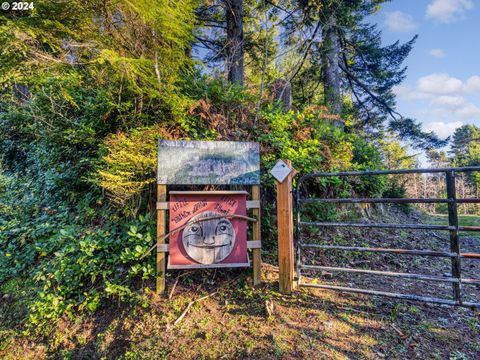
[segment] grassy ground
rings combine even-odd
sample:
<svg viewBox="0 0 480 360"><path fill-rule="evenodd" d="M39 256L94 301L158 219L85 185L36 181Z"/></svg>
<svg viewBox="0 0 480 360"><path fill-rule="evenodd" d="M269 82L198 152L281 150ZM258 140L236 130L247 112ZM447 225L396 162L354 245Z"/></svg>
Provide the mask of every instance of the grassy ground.
<svg viewBox="0 0 480 360"><path fill-rule="evenodd" d="M458 215L459 226L480 226L480 216L476 215ZM426 219L430 221L433 224L444 225L448 224L448 215L440 214L430 214L426 215ZM468 236L480 238L480 232L475 232L472 231L468 232L463 233Z"/></svg>
<svg viewBox="0 0 480 360"><path fill-rule="evenodd" d="M250 286L247 272L240 270L224 273L220 277L213 272L203 271L193 275L180 277L176 288L170 300L147 291L151 306L147 308L119 307L114 303L94 315L61 320L46 338L22 334L22 327L14 322L14 314L22 315L21 303L3 297L0 306L2 318L8 320L0 322L0 357L7 359L33 359L56 358L81 359L113 358L134 359L234 359L238 358L259 359L383 359L477 359L480 352L480 314L469 309L400 302L376 298L305 289L298 290L291 297L277 293L277 274L274 267L265 265L263 269L264 284L256 290ZM191 301L208 294L212 295L194 304L182 319L178 320ZM174 275L169 280L170 290L175 280ZM21 295L21 283L17 290Z"/></svg>

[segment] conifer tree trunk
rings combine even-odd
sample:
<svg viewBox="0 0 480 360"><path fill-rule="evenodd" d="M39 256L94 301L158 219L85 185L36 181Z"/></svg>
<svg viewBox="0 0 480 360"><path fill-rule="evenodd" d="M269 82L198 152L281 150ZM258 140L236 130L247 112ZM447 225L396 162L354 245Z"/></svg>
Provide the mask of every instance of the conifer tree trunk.
<svg viewBox="0 0 480 360"><path fill-rule="evenodd" d="M225 0L226 10L227 41L226 45L227 55L228 80L233 83L237 83L243 87L244 83L244 52L243 13L243 0Z"/></svg>
<svg viewBox="0 0 480 360"><path fill-rule="evenodd" d="M339 64L341 48L337 30L336 20L334 14L330 14L327 22L322 29L322 40L324 44L323 70L322 68L325 97L325 101L331 108L334 114L340 115L342 110L341 87L341 71ZM342 126L342 122L337 120L336 125L338 126Z"/></svg>

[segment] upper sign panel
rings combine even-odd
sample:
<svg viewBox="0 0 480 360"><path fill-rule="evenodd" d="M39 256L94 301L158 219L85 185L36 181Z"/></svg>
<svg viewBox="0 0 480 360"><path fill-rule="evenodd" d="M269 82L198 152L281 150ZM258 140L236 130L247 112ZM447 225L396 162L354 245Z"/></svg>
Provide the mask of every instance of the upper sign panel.
<svg viewBox="0 0 480 360"><path fill-rule="evenodd" d="M157 180L159 184L179 184L183 185L206 184L229 184L252 185L260 184L260 157L259 144L252 142L206 141L160 140L158 146L158 175Z"/></svg>

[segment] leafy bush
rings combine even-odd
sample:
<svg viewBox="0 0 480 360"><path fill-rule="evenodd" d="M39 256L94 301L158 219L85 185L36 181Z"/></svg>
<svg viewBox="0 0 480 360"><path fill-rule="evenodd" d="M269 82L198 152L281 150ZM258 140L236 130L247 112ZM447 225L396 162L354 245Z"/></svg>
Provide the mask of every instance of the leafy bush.
<svg viewBox="0 0 480 360"><path fill-rule="evenodd" d="M90 201L79 203L78 209L65 207L58 203L50 203L48 207L37 202L43 197L34 180L0 174L0 226L0 285L13 278L24 278L34 285L32 289L36 294L30 301L30 323L36 325L45 325L64 314L71 315L77 310L95 311L105 298L139 301L139 295L131 290L136 279L146 279L154 274L153 258L138 261L148 249L154 240L154 224L150 216L140 216L135 220L125 220L107 210L98 208L94 211L88 205Z"/></svg>
<svg viewBox="0 0 480 360"><path fill-rule="evenodd" d="M112 290L104 292L108 287L119 286L133 276L140 274L143 279L147 278L154 273L152 263L147 263L141 266L137 264L127 268L121 265L130 264L138 260L150 246L152 241L150 218L148 216L139 218L135 225L126 226L130 230L125 233L124 226L112 224L100 228L70 227L59 231L56 241L59 245L57 250L50 254L49 259L42 264L35 273L34 279L43 285L43 289L40 294L40 298L50 298L54 293L65 301L65 310L72 304L78 305L80 309L85 308L93 312L99 303L99 298L111 295L116 296L116 292ZM48 306L39 306L37 310L48 309Z"/></svg>
<svg viewBox="0 0 480 360"><path fill-rule="evenodd" d="M262 159L266 166L271 166L278 158L291 159L294 167L301 173L347 168L351 165L353 154L353 147L350 136L341 129L335 127L329 118L329 115L325 108L308 108L304 111L296 113L292 111L285 114L278 108L268 107L263 114L263 123L259 127L261 131L259 139L263 145L264 151Z"/></svg>
<svg viewBox="0 0 480 360"><path fill-rule="evenodd" d="M265 169L270 169L279 158L291 159L293 167L301 174L316 172L331 172L343 170L357 170L378 169L382 168L382 159L379 150L371 143L354 134L348 133L336 127L331 120L331 115L322 107L312 107L296 113L292 111L285 114L278 109L267 109L264 114L264 124L259 139L263 145L262 161ZM384 185L382 178L372 176L359 179L332 177L317 178L312 185L306 184L312 192L321 191L317 195L325 196L334 194L339 197L351 195L352 191L364 195L371 195L381 193ZM265 170L262 184L273 187L273 180Z"/></svg>
<svg viewBox="0 0 480 360"><path fill-rule="evenodd" d="M323 107L311 107L301 111L284 113L278 108L266 105L256 117L256 96L224 81L200 79L186 81L183 95L177 92L173 101L167 104L164 98L151 95L152 85L145 94L133 84L123 83L120 75L122 59L112 57L97 65L106 72L93 73L71 70L41 78L27 101L20 103L14 97L0 100L0 106L8 110L0 114L0 150L5 166L5 173L0 173L0 283L13 278L27 279L34 283L35 296L31 297L29 322L36 326L46 325L62 316L95 311L110 298L135 303L142 300L136 285L154 275L153 257L139 259L154 242L154 225L150 216L144 216L154 203L157 139L195 139L249 141L260 141L262 156L262 183L265 197L273 196L273 181L266 171L280 158L290 158L299 173L353 169L381 168L379 152L371 143L332 125L330 113ZM333 177L310 184L307 190L325 195L346 196L352 191L371 194L381 192L382 184L378 180L346 181ZM275 206L265 206L263 228L265 247L275 254ZM336 209L328 207L321 211L334 217ZM122 94L116 94L117 88L126 85Z"/></svg>
<svg viewBox="0 0 480 360"><path fill-rule="evenodd" d="M64 315L72 316L79 310L93 312L99 307L104 299L116 299L138 302L140 299L139 294L130 290L135 278L146 279L154 275L154 265L150 258L140 263L139 259L148 249L152 243L154 227L150 218L140 216L138 220L129 224L111 222L100 227L66 224L43 237L40 237L28 247L40 261L33 270L32 278L38 289L37 295L30 305L31 312L29 318L30 323L37 326L48 325L49 320L54 320ZM24 261L26 257L17 251L15 261Z"/></svg>
<svg viewBox="0 0 480 360"><path fill-rule="evenodd" d="M96 174L92 175L92 181L106 191L108 198L128 216L135 216L141 207L142 193L155 181L157 145L159 139L172 137L165 129L159 126L136 128L127 133L122 131L108 136L101 147L99 159L96 169Z"/></svg>

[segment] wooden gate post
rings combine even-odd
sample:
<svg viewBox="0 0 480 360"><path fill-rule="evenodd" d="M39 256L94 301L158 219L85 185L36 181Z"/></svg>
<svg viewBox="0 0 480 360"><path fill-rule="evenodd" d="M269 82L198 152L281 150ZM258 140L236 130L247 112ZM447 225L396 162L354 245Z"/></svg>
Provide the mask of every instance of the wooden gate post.
<svg viewBox="0 0 480 360"><path fill-rule="evenodd" d="M156 233L157 241L156 270L157 271L156 280L156 293L161 294L165 293L166 287L165 274L166 276L166 254L161 247L165 243L165 239L163 238L166 233L166 209L157 209L157 235ZM159 184L157 186L157 202L165 202L167 194L167 186Z"/></svg>
<svg viewBox="0 0 480 360"><path fill-rule="evenodd" d="M294 284L294 268L293 219L292 179L297 172L291 167L291 163L288 159L283 162L292 170L282 182L277 181L277 215L278 237L278 253L279 275L279 292L286 294L291 294Z"/></svg>
<svg viewBox="0 0 480 360"><path fill-rule="evenodd" d="M252 263L253 267L253 283L255 287L261 283L261 248L255 248L252 250L253 254L253 259ZM258 208L254 208L252 211L253 215L257 218L257 222L253 223L253 240L261 241L261 210L259 205ZM252 188L252 200L260 201L260 186L254 185Z"/></svg>

